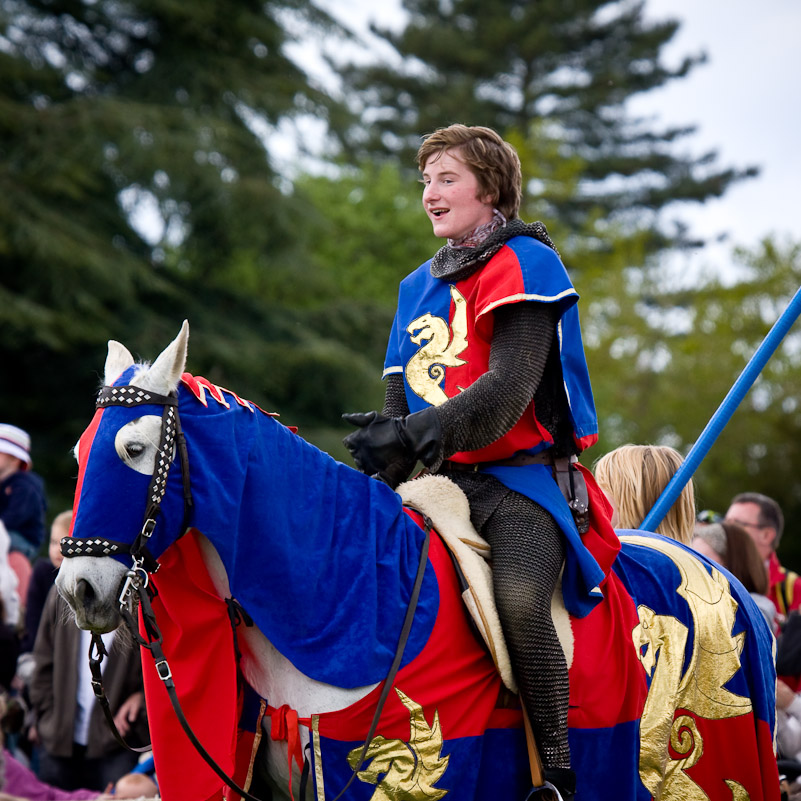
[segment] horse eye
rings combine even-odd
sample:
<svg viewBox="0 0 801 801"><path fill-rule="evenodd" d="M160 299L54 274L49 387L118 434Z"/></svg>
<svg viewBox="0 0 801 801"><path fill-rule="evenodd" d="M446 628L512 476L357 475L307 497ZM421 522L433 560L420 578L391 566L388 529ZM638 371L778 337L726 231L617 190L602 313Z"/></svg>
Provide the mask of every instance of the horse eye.
<svg viewBox="0 0 801 801"><path fill-rule="evenodd" d="M131 459L134 459L142 455L146 447L141 443L137 443L135 442L126 444L125 448L126 456Z"/></svg>

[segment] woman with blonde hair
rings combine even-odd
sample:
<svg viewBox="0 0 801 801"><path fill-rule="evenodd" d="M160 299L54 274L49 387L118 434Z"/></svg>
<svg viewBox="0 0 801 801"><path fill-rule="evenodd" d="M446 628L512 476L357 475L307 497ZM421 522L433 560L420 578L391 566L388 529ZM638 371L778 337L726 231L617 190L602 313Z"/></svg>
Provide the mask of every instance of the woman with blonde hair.
<svg viewBox="0 0 801 801"><path fill-rule="evenodd" d="M635 529L639 527L683 461L682 457L675 449L668 446L626 444L604 455L593 465L596 481L609 499L614 509L612 521L614 528ZM693 483L689 480L676 501L657 528L655 532L689 545L693 535L695 520L695 500Z"/></svg>

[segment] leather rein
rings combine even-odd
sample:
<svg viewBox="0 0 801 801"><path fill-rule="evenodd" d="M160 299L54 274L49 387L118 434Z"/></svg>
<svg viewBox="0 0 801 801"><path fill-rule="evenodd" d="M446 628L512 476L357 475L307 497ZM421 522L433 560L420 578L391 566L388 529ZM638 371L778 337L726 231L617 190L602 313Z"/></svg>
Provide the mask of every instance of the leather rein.
<svg viewBox="0 0 801 801"><path fill-rule="evenodd" d="M150 600L149 577L161 567L148 549L148 543L155 529L166 489L168 475L176 448L179 456L183 487L184 513L180 536L186 533L193 505L190 480L188 451L179 416L177 392L166 396L131 385L102 387L97 398L96 410L115 405L129 408L146 404L163 406L161 433L153 472L147 494L148 501L139 535L130 544L103 538L85 538L65 537L60 541L62 555L66 558L80 556L101 557L126 554L132 557L132 566L126 573L118 600L120 614L136 643L151 653L159 679L163 682L178 720L191 743L215 774L246 801L263 801L237 785L216 762L200 742L185 717L178 698L171 670L162 650L163 639ZM362 751L349 779L334 801L341 797L361 770L387 698L400 665L411 628L425 572L432 527L432 521L419 510L414 510L423 517L425 535L416 576L392 664L386 677ZM152 746L131 747L118 730L103 686L101 666L107 652L99 634L93 632L89 652L92 688L114 737L127 750L140 753L152 750ZM227 599L233 632L235 652L239 655L235 621L247 617L234 599ZM134 614L138 600L145 637L140 632ZM304 791L309 765L305 762L301 786ZM231 605L237 610L232 614Z"/></svg>

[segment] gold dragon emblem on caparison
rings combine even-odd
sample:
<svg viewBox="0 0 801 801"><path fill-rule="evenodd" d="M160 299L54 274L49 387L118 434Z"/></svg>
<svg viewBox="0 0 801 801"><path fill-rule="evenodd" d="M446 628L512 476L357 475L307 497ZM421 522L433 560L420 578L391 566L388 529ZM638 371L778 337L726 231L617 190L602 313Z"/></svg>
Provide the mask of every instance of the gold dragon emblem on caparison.
<svg viewBox="0 0 801 801"><path fill-rule="evenodd" d="M408 361L405 368L405 374L408 385L416 394L431 405L439 405L445 402L448 398L442 386L445 375L445 368L466 364L466 360L460 358L460 354L464 352L468 345L467 332L467 301L455 287L451 285L450 292L454 307L453 321L450 328L446 319L427 313L417 318L408 325L406 330L414 344L420 345L419 349Z"/></svg>
<svg viewBox="0 0 801 801"><path fill-rule="evenodd" d="M675 592L686 601L693 623L692 642L688 627L674 616L657 614L644 604L637 607L639 622L631 634L643 668L652 679L641 721L639 773L642 781L654 797L667 801L708 801L707 793L686 773L703 757L704 744L695 719L719 720L752 713L751 700L727 690L726 685L739 670L746 632L732 635L738 606L730 592L728 579L714 567L710 574L701 562L671 543L633 535L624 535L623 540L660 551L672 559L682 579ZM749 794L743 786L734 780L726 779L733 801L747 801ZM690 660L685 670L685 653L688 646L691 650ZM668 757L668 743L677 757ZM680 708L688 714L675 714Z"/></svg>
<svg viewBox="0 0 801 801"><path fill-rule="evenodd" d="M436 710L431 727L427 722L421 705L416 703L395 687L397 695L410 714L410 737L408 742L399 739L389 740L378 734L372 739L365 756L365 762L370 761L368 766L356 774L362 782L377 785L370 801L436 801L446 795L448 791L434 786L444 774L449 762L449 756L441 757L443 740L438 714ZM362 755L363 745L350 751L347 758L352 769L356 768Z"/></svg>

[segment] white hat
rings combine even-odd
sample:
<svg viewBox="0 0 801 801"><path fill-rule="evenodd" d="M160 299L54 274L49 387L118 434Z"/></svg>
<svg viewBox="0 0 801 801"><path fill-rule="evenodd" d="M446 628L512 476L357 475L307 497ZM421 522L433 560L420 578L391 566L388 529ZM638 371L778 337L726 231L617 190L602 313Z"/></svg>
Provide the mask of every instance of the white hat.
<svg viewBox="0 0 801 801"><path fill-rule="evenodd" d="M27 432L13 425L0 423L0 452L9 454L24 462L27 468L31 466L32 462L30 452L31 444L30 437Z"/></svg>

